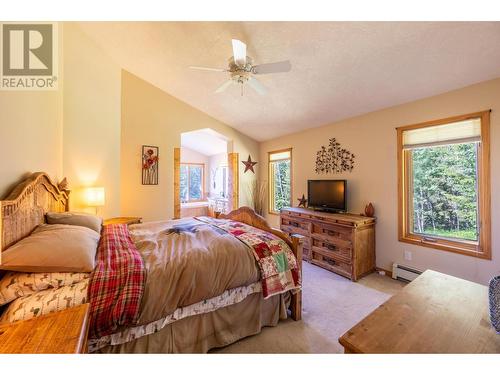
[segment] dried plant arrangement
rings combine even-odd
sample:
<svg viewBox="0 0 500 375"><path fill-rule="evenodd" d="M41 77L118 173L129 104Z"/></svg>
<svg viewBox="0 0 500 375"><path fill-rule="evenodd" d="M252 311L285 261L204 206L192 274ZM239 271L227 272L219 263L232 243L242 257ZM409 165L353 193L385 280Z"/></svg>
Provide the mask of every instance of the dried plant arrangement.
<svg viewBox="0 0 500 375"><path fill-rule="evenodd" d="M247 185L248 194L249 200L254 211L258 214L262 216L264 213L264 209L266 189L266 183L260 183L256 180L252 180L252 182Z"/></svg>

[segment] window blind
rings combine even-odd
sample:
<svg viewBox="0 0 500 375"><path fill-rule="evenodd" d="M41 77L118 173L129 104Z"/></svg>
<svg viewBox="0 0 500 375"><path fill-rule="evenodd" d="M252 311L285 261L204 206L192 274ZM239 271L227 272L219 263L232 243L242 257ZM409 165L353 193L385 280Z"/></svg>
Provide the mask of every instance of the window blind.
<svg viewBox="0 0 500 375"><path fill-rule="evenodd" d="M481 122L480 118L475 118L457 122L409 130L403 131L403 146L405 149L435 146L455 143L478 142L481 140Z"/></svg>
<svg viewBox="0 0 500 375"><path fill-rule="evenodd" d="M289 151L285 151L281 152L277 152L271 153L269 155L269 161L276 161L290 159L291 155L291 152Z"/></svg>

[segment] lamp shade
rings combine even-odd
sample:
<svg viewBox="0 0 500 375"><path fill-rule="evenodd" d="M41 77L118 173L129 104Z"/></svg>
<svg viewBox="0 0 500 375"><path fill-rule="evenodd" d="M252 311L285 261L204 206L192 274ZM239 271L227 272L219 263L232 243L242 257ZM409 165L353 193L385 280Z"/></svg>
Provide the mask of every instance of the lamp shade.
<svg viewBox="0 0 500 375"><path fill-rule="evenodd" d="M90 207L95 207L104 206L105 202L105 191L104 187L87 187L89 188L85 188L84 194L85 204Z"/></svg>

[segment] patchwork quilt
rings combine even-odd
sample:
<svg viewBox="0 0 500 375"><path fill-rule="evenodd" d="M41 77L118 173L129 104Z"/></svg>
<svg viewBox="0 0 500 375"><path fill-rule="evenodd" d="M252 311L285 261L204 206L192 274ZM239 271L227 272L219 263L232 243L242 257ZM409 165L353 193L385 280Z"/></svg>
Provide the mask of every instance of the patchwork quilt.
<svg viewBox="0 0 500 375"><path fill-rule="evenodd" d="M300 289L301 285L301 276L295 256L286 242L280 238L270 233L243 223L226 219L215 219L207 217L198 217L197 219L225 231L238 239L253 250L253 254L257 262L261 272L262 282L262 293L265 298L291 290Z"/></svg>

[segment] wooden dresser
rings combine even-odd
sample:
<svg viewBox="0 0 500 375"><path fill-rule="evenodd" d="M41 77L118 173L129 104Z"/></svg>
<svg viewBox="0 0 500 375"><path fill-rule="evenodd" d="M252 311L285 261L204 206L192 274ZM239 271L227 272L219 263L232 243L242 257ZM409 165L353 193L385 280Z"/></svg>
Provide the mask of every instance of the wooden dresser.
<svg viewBox="0 0 500 375"><path fill-rule="evenodd" d="M283 208L280 214L280 229L289 234L299 234L304 236L303 256L305 260L355 281L367 274L375 271L375 219L355 214L338 214L326 213L303 208Z"/></svg>

